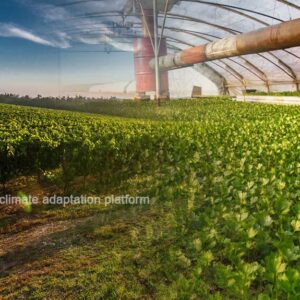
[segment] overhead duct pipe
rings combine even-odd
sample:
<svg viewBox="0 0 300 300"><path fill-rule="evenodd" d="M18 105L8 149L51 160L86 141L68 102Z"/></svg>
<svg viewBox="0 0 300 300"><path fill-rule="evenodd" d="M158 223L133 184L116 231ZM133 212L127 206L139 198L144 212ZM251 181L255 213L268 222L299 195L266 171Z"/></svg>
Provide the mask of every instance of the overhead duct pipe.
<svg viewBox="0 0 300 300"><path fill-rule="evenodd" d="M281 24L264 28L259 30L222 39L218 41L202 45L187 49L175 54L164 55L159 58L159 67L163 70L187 67L199 63L220 59L244 55L261 53L269 51L277 50L300 46L300 19L296 19L291 21L281 23ZM153 70L155 67L155 62L153 58L150 62L150 66Z"/></svg>

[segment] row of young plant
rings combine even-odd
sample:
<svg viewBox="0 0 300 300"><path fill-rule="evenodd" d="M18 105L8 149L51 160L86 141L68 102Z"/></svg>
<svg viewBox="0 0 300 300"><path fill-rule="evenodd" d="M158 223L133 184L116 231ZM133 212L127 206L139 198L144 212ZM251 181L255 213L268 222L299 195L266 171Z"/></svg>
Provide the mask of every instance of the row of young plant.
<svg viewBox="0 0 300 300"><path fill-rule="evenodd" d="M39 175L52 170L61 169L64 183L66 187L77 177L81 177L85 179L90 176L97 178L98 182L107 183L115 180L119 180L140 173L155 170L168 161L169 154L174 152L174 147L185 145L185 140L189 138L190 125L183 127L180 123L128 120L109 117L98 117L94 115L86 115L75 113L0 105L1 116L0 125L0 181L4 186L10 180L19 176L34 175ZM199 132L203 129L193 125Z"/></svg>
<svg viewBox="0 0 300 300"><path fill-rule="evenodd" d="M196 152L190 149L179 158L175 166L168 166L163 174L170 174L160 179L157 197L166 199L166 206L173 212L169 214L170 219L177 221L177 230L174 234L174 243L164 256L168 271L165 275L172 283L172 289L165 289L164 293L169 295L169 299L196 299L200 296L212 299L298 299L300 295L300 148L299 140L300 134L299 118L287 117L273 118L242 123L227 124L227 126L208 129L201 137ZM179 268L181 275L177 276Z"/></svg>
<svg viewBox="0 0 300 300"><path fill-rule="evenodd" d="M189 108L199 115L198 121L192 122L185 114L186 102L179 103L174 122L135 121L50 111L1 106L1 177L3 181L19 174L62 167L66 184L76 176L95 176L100 180L115 180L137 174L149 174L156 177L156 183L152 190L156 205L162 209L172 228L167 237L160 233L154 233L156 240L172 239L172 245L162 250L161 258L166 282L155 292L173 299L188 299L200 297L215 299L248 299L252 297L262 299L298 299L300 294L300 201L300 144L299 109L290 108L221 102L212 104L205 101ZM178 117L181 108L182 120Z"/></svg>
<svg viewBox="0 0 300 300"><path fill-rule="evenodd" d="M269 106L262 109L258 106L254 106L249 109L249 105L231 101L230 98L218 97L211 97L199 100L198 99L163 101L161 107L157 108L155 101L137 102L130 100L119 101L105 100L92 101L87 99L77 100L56 99L46 98L29 99L4 96L0 97L0 103L52 109L91 113L113 116L117 116L129 118L154 120L161 121L203 121L210 119L226 119L230 118L247 119L251 119L264 118L271 114L273 115L285 113L291 114L298 113L300 109L290 109L290 107L283 107L279 110L273 106Z"/></svg>

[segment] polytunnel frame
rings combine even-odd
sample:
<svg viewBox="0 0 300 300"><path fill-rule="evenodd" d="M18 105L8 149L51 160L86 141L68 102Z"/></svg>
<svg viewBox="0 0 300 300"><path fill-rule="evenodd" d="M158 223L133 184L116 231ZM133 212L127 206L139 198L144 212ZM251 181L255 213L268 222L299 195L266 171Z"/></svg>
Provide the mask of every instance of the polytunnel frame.
<svg viewBox="0 0 300 300"><path fill-rule="evenodd" d="M242 33L242 32L231 28L213 23L193 17L177 14L167 12L168 4L168 0L166 0L165 12L157 17L163 18L163 25L158 27L161 29L161 36L167 30L191 35L209 42L214 41L206 37L209 36L218 39L222 38L202 32L192 32L183 28L169 27L165 25L167 19L183 20L207 25L234 35ZM229 73L239 80L244 88L247 86L244 76L233 67L232 64L237 64L263 82L269 93L271 89L272 84L266 74L253 62L243 56L240 56L236 58L228 58L229 63L219 60L225 67L219 65L216 61L210 62ZM240 7L220 3L216 3L208 1L192 0L182 0L179 2L189 2L212 6L240 15L264 26L268 26L271 24L245 13L247 12L275 20L279 22L283 22L285 21L263 13ZM278 62L276 62L262 54L255 54L274 65L277 69L284 73L292 79L292 81L285 81L284 84L294 84L298 92L299 90L299 81L293 67L281 59L275 54L271 52L266 52ZM121 17L124 19L130 16L141 18L146 17L142 9L140 14L137 13L124 15L124 13L118 10L100 13L84 14L75 18ZM275 0L281 3L300 10L300 7L293 3L283 0ZM177 42L190 46L196 46L184 41L177 38ZM286 53L300 59L297 55L285 49L281 49ZM248 67L236 61L235 59L241 59ZM216 70L214 69L216 73L227 79ZM140 0L136 0L139 4ZM176 42L173 36L172 39ZM166 37L171 38L165 34ZM118 38L122 38L122 36L117 37Z"/></svg>
<svg viewBox="0 0 300 300"><path fill-rule="evenodd" d="M265 52L267 53L277 60L278 64L273 61L269 59L263 54L255 54L257 55L271 63L291 78L294 80L291 83L295 84L297 91L299 91L299 84L298 79L295 72L291 66L284 62L272 52ZM202 23L206 25L214 27L220 30L222 30L231 34L239 34L243 33L243 32L235 30L231 28L224 26L222 26L193 17L189 17L177 14L168 14L168 16L170 16L177 19L177 18L181 20L190 21L198 23ZM283 51L291 55L296 56L287 50L283 49L280 51ZM181 30L183 29L178 29L182 32L185 32ZM242 57L244 56L239 56Z"/></svg>

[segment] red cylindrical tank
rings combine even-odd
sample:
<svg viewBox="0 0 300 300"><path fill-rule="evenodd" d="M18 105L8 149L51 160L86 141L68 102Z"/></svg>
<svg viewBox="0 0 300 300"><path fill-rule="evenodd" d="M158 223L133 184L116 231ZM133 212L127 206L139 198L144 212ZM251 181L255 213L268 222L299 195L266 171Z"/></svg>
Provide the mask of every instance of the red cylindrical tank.
<svg viewBox="0 0 300 300"><path fill-rule="evenodd" d="M155 77L155 72L150 68L149 62L154 58L154 54L150 38L145 37L141 38L135 39L134 44L134 61L135 65L136 87L136 93L139 95L144 94L148 92L153 92L156 90ZM169 93L169 86L168 75L167 71L163 71L165 72L161 72L161 77L160 88L162 97L168 97ZM162 38L159 56L167 54L166 40Z"/></svg>

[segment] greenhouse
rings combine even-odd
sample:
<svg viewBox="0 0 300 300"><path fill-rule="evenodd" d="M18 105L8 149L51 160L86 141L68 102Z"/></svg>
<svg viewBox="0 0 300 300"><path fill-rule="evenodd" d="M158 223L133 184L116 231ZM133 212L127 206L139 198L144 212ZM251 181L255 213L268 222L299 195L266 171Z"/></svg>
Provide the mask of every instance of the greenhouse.
<svg viewBox="0 0 300 300"><path fill-rule="evenodd" d="M300 0L7 0L0 3L0 299L157 300L300 300L300 29Z"/></svg>

